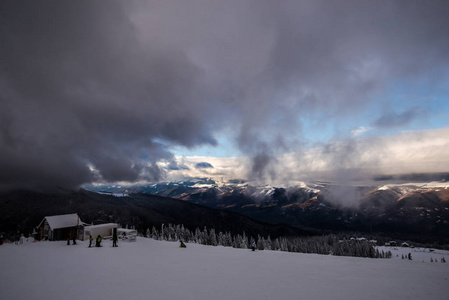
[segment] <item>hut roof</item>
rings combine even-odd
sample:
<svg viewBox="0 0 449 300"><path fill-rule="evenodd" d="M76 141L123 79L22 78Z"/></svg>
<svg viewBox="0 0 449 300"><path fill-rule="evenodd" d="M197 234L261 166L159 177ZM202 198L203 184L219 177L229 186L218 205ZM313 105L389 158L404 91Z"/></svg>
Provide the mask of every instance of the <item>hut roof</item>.
<svg viewBox="0 0 449 300"><path fill-rule="evenodd" d="M74 214L70 214L51 216L46 216L41 222L38 227L40 227L42 223L46 220L52 230L57 229L70 227L74 227L80 225L86 225L79 218L79 217L76 213Z"/></svg>

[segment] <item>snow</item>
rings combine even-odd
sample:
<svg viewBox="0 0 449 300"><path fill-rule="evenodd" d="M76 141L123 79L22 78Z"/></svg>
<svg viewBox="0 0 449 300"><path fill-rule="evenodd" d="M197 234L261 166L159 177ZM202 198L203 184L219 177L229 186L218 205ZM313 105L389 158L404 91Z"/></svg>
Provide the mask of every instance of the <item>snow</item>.
<svg viewBox="0 0 449 300"><path fill-rule="evenodd" d="M449 263L431 263L418 260L354 258L270 251L258 251L188 244L186 249L180 249L177 243L138 238L137 243L119 243L119 248L112 248L112 241L103 241L103 248L88 248L85 242L69 246L64 242L30 242L19 245L7 244L0 246L0 287L2 299L109 299L157 299L209 300L214 299L300 299L328 300L369 299L446 299L449 292ZM435 255L423 251L420 255ZM413 250L398 248L402 251ZM411 255L418 257L418 252Z"/></svg>
<svg viewBox="0 0 449 300"><path fill-rule="evenodd" d="M96 193L104 195L111 195L117 197L129 197L129 194L123 193L114 193L106 192L96 191ZM119 187L121 186L117 187L117 188L121 188Z"/></svg>
<svg viewBox="0 0 449 300"><path fill-rule="evenodd" d="M112 193L113 196L118 197L129 197L129 194L123 193Z"/></svg>
<svg viewBox="0 0 449 300"><path fill-rule="evenodd" d="M384 185L380 187L379 186L378 190L389 190L390 188L390 186L386 185Z"/></svg>
<svg viewBox="0 0 449 300"><path fill-rule="evenodd" d="M448 182L440 181L435 181L431 182L412 183L392 184L387 184L379 187L378 190L388 190L392 188L396 188L397 189L403 194L419 189L433 189L440 188L447 189L449 186Z"/></svg>
<svg viewBox="0 0 449 300"><path fill-rule="evenodd" d="M313 193L320 193L321 191L322 190L316 188L319 186L313 185L314 187L309 186L309 185L304 182L298 182L293 186L295 186L306 191L306 192Z"/></svg>
<svg viewBox="0 0 449 300"><path fill-rule="evenodd" d="M116 223L104 223L106 224L93 225L84 227L85 230L91 230L97 228L109 228L118 227L118 224Z"/></svg>
<svg viewBox="0 0 449 300"><path fill-rule="evenodd" d="M73 227L84 223L79 219L79 218L77 214L67 214L65 215L47 216L43 219L45 220L46 219L49 225L52 230L62 228Z"/></svg>
<svg viewBox="0 0 449 300"><path fill-rule="evenodd" d="M216 186L215 184L200 183L196 183L191 187L196 188L212 188Z"/></svg>
<svg viewBox="0 0 449 300"><path fill-rule="evenodd" d="M449 251L442 250L430 248L419 248L399 247L379 246L378 249L385 252L390 251L392 254L392 259L402 259L402 256L407 257L410 252L413 261L426 262L430 262L431 258L435 261L441 262L441 258L444 258L449 264Z"/></svg>

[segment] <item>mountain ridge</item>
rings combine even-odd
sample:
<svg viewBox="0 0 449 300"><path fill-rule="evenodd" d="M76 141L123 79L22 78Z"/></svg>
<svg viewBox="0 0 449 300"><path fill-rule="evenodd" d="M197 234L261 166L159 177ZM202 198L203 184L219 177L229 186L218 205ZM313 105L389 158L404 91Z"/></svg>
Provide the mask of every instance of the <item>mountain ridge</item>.
<svg viewBox="0 0 449 300"><path fill-rule="evenodd" d="M312 228L322 231L356 231L372 233L383 233L425 236L441 239L449 237L449 184L442 175L444 181L422 182L393 182L382 180L375 180L368 184L341 184L329 182L301 183L292 187L254 186L246 182L222 184L209 179L201 179L127 187L108 186L96 187L119 192L128 192L149 193L159 195L168 195L174 198L214 208L218 208L237 212L255 219L270 223L280 222L303 228ZM410 176L417 179L428 178L441 178L441 175L429 176L417 176Z"/></svg>

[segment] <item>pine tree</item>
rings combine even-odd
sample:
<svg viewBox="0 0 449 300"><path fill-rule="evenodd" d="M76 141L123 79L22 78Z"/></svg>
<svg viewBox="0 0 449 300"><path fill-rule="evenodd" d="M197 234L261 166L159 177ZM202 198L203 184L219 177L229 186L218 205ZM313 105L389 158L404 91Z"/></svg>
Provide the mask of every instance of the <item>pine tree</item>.
<svg viewBox="0 0 449 300"><path fill-rule="evenodd" d="M214 246L218 246L216 245L218 244L216 234L214 229L211 229L209 233L209 235L210 245Z"/></svg>
<svg viewBox="0 0 449 300"><path fill-rule="evenodd" d="M158 240L176 241L181 240L207 245L219 245L228 247L243 248L248 248L255 240L258 250L268 250L322 254L326 255L347 256L378 258L392 258L392 251L385 252L373 247L369 242L364 240L348 239L348 236L343 234L337 235L332 234L324 236L317 236L301 238L291 238L279 237L273 240L270 236L264 237L257 234L257 239L251 236L247 236L245 232L234 236L228 232L225 233L219 232L218 236L213 228L209 230L205 227L203 231L197 228L192 232L183 226L185 225L162 224L160 233L155 227L146 230L146 236ZM402 260L408 257L402 254ZM441 258L441 262L445 262L445 258ZM411 253L408 258L411 260Z"/></svg>
<svg viewBox="0 0 449 300"><path fill-rule="evenodd" d="M264 238L259 235L258 234L257 245L257 249L260 250L264 250L265 245L265 241Z"/></svg>
<svg viewBox="0 0 449 300"><path fill-rule="evenodd" d="M217 237L217 244L223 246L224 246L224 236L222 232L220 231Z"/></svg>
<svg viewBox="0 0 449 300"><path fill-rule="evenodd" d="M243 232L243 235L241 239L241 246L238 248L248 249L248 240L246 236L245 232Z"/></svg>
<svg viewBox="0 0 449 300"><path fill-rule="evenodd" d="M201 244L202 243L201 236L201 232L199 228L197 227L195 230L194 239L195 243Z"/></svg>

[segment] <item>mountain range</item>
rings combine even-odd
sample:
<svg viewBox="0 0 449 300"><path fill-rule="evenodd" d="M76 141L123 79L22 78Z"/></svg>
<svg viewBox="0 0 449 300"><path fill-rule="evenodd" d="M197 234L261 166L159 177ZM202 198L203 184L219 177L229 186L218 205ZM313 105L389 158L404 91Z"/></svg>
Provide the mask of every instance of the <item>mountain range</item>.
<svg viewBox="0 0 449 300"><path fill-rule="evenodd" d="M299 183L290 187L258 186L239 180L223 183L206 178L193 178L183 181L161 183L146 185L121 186L117 185L89 186L85 188L105 193L149 194L173 198L200 205L239 213L253 219L273 224L282 223L301 228L317 230L321 232L352 231L370 233L379 233L425 239L446 241L449 234L449 174L411 175L399 177L380 177L368 183L339 183L327 182ZM421 180L439 180L426 182Z"/></svg>
<svg viewBox="0 0 449 300"><path fill-rule="evenodd" d="M0 194L0 232L14 234L19 232L30 233L45 216L70 213L78 213L83 221L90 224L114 222L124 226L131 226L143 232L154 226L158 228L163 224L182 224L191 230L205 227L234 234L245 233L252 236L301 236L324 233L341 232L359 232L365 234L379 235L425 242L449 243L449 178L448 173L422 177L415 175L406 178L390 177L363 183L314 182L310 183L299 182L288 187L281 187L255 184L241 180L235 180L224 183L205 178L192 178L182 181L140 185L123 186L119 185L88 185L78 191L60 190L56 192L41 192L20 190Z"/></svg>

